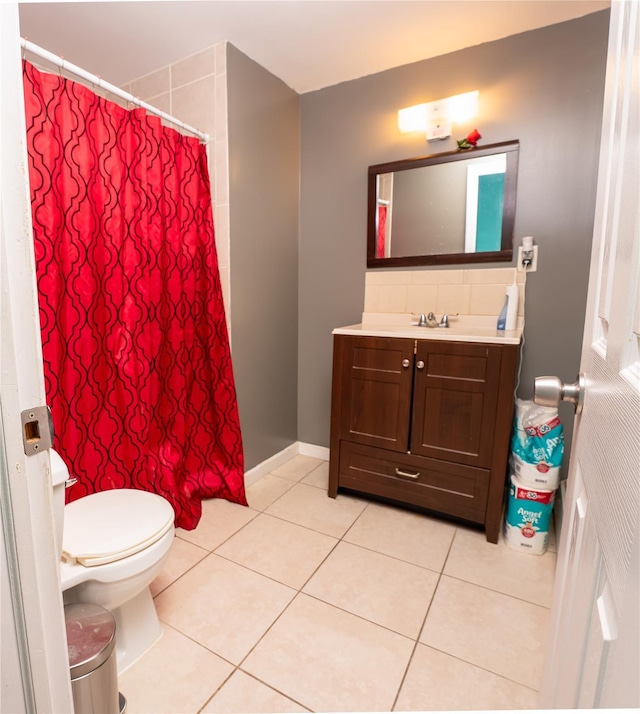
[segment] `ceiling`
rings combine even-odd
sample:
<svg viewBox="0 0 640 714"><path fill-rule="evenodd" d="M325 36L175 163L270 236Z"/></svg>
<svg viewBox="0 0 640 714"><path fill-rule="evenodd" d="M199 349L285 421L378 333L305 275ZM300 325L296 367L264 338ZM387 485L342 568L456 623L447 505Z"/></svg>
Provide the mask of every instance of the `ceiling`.
<svg viewBox="0 0 640 714"><path fill-rule="evenodd" d="M225 39L301 94L395 67L588 14L609 7L610 0L221 0L144 0L137 2L26 2L19 5L22 36L118 86Z"/></svg>

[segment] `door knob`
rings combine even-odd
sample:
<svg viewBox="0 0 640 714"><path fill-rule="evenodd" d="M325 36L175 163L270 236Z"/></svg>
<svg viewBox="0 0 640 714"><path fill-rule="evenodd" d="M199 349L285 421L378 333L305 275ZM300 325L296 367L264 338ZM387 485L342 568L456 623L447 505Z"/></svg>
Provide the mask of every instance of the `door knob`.
<svg viewBox="0 0 640 714"><path fill-rule="evenodd" d="M575 383L569 384L563 383L558 377L552 376L544 376L535 378L534 383L534 392L533 401L539 405L549 407L557 407L561 401L566 401L574 404L576 416L581 413L583 404L585 387L585 378L583 373L579 373Z"/></svg>

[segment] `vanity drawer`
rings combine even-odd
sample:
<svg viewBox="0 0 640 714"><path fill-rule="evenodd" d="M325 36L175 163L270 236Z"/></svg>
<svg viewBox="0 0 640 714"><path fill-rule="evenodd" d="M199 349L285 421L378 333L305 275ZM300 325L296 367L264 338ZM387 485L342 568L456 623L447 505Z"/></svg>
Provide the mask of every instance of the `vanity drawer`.
<svg viewBox="0 0 640 714"><path fill-rule="evenodd" d="M340 441L339 486L444 513L478 523L485 521L490 475L489 470L408 454L403 454L349 442Z"/></svg>

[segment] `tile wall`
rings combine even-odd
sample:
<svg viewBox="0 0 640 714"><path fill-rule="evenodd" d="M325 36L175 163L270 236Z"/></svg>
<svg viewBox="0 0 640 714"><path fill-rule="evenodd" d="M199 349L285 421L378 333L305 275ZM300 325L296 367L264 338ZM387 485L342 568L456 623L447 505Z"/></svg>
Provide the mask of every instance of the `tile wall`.
<svg viewBox="0 0 640 714"><path fill-rule="evenodd" d="M213 46L123 85L122 89L157 108L206 133L211 137L208 149L217 254L228 326L230 329L230 241L229 218L229 184L227 126L226 41Z"/></svg>
<svg viewBox="0 0 640 714"><path fill-rule="evenodd" d="M367 271L365 281L365 298L364 313L404 314L429 312L492 317L497 318L505 302L506 286L511 285L515 277L520 293L518 311L520 317L524 316L525 273L517 272L513 267L499 269L390 271Z"/></svg>

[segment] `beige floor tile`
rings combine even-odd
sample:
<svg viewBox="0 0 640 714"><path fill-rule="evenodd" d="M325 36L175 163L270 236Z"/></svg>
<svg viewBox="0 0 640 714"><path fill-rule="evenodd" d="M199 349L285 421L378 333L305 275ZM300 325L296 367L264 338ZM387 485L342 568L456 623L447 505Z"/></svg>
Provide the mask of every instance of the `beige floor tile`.
<svg viewBox="0 0 640 714"><path fill-rule="evenodd" d="M238 664L280 614L295 595L295 591L216 555L212 553L154 599L160 619L231 662Z"/></svg>
<svg viewBox="0 0 640 714"><path fill-rule="evenodd" d="M310 711L240 670L236 670L230 678L203 709L201 714L265 714L274 713L305 712Z"/></svg>
<svg viewBox="0 0 640 714"><path fill-rule="evenodd" d="M540 556L520 552L507 546L501 536L498 545L487 542L483 533L458 527L445 567L444 574L463 580L546 607L550 607L552 595L556 560L556 553L548 551Z"/></svg>
<svg viewBox="0 0 640 714"><path fill-rule="evenodd" d="M438 580L438 573L353 545L341 542L322 565L304 588L304 592L347 611L412 638L417 639Z"/></svg>
<svg viewBox="0 0 640 714"><path fill-rule="evenodd" d="M390 506L371 503L349 531L344 537L345 541L439 572L442 570L456 528L449 523L407 510Z"/></svg>
<svg viewBox="0 0 640 714"><path fill-rule="evenodd" d="M328 497L327 493L317 488L303 484L297 484L264 511L272 515L337 538L341 537L354 522L367 505L366 501L343 495L339 495L336 499Z"/></svg>
<svg viewBox="0 0 640 714"><path fill-rule="evenodd" d="M418 644L393 711L427 711L512 710L533 709L537 707L537 692L507 679L428 647Z"/></svg>
<svg viewBox="0 0 640 714"><path fill-rule="evenodd" d="M189 531L182 529L176 529L177 536L209 551L213 550L219 545L245 525L256 516L257 512L247 507L232 503L223 499L208 499L203 502L203 510L201 519L196 529Z"/></svg>
<svg viewBox="0 0 640 714"><path fill-rule="evenodd" d="M243 663L243 669L277 690L283 692L306 707L316 712L379 711L390 711L413 647L414 641L300 593Z"/></svg>
<svg viewBox="0 0 640 714"><path fill-rule="evenodd" d="M303 586L339 541L334 538L266 514L261 514L253 520L216 550L217 554L298 590Z"/></svg>
<svg viewBox="0 0 640 714"><path fill-rule="evenodd" d="M186 572L209 553L207 551L180 538L175 538L172 545L167 559L158 575L150 585L150 590L153 597L157 595L169 585Z"/></svg>
<svg viewBox="0 0 640 714"><path fill-rule="evenodd" d="M248 504L253 510L262 511L270 505L293 486L295 482L268 473L246 489Z"/></svg>
<svg viewBox="0 0 640 714"><path fill-rule="evenodd" d="M232 665L165 624L163 628L163 636L146 654L119 676L119 689L127 699L127 714L192 714L200 709L233 670Z"/></svg>
<svg viewBox="0 0 640 714"><path fill-rule="evenodd" d="M536 690L540 684L549 612L546 608L442 575L419 640L423 643Z"/></svg>
<svg viewBox="0 0 640 714"><path fill-rule="evenodd" d="M297 455L281 466L271 471L274 475L294 481L299 481L306 476L324 461L313 457Z"/></svg>
<svg viewBox="0 0 640 714"><path fill-rule="evenodd" d="M326 490L328 489L329 462L323 462L301 481L302 483Z"/></svg>

